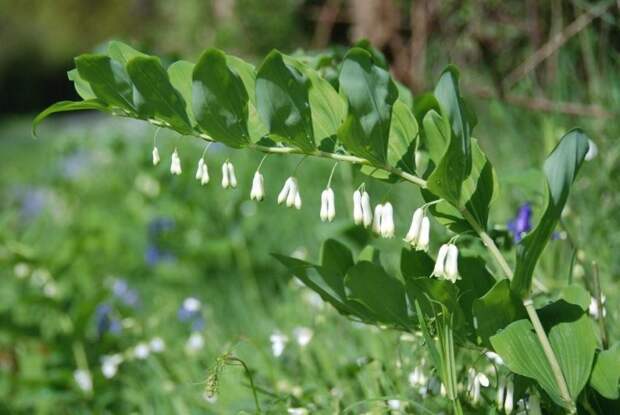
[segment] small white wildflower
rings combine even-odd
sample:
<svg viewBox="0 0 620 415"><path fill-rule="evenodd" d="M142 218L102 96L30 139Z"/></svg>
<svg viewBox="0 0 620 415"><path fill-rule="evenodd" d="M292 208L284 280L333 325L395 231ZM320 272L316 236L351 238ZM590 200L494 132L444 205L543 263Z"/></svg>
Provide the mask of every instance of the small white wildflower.
<svg viewBox="0 0 620 415"><path fill-rule="evenodd" d="M183 308L186 310L190 312L194 312L198 311L201 307L201 301L193 297L187 297L183 302Z"/></svg>
<svg viewBox="0 0 620 415"><path fill-rule="evenodd" d="M164 340L160 337L155 337L150 340L149 345L151 351L155 353L159 353L164 351L165 349L165 344Z"/></svg>
<svg viewBox="0 0 620 415"><path fill-rule="evenodd" d="M357 226L363 223L363 216L362 203L361 198L362 198L360 190L356 190L353 195L353 216L354 222Z"/></svg>
<svg viewBox="0 0 620 415"><path fill-rule="evenodd" d="M514 405L514 384L512 378L507 381L506 387L506 391L504 405L504 410L507 415L509 415L512 413Z"/></svg>
<svg viewBox="0 0 620 415"><path fill-rule="evenodd" d="M420 367L417 367L409 374L408 379L409 382L412 387L418 386L425 385L427 381L427 379L424 373Z"/></svg>
<svg viewBox="0 0 620 415"><path fill-rule="evenodd" d="M299 189L295 189L297 190L295 196L294 203L294 207L298 210L300 210L302 206L302 202L300 194L298 190Z"/></svg>
<svg viewBox="0 0 620 415"><path fill-rule="evenodd" d="M210 179L208 169L206 162L202 164L200 182L202 186L203 186L209 183Z"/></svg>
<svg viewBox="0 0 620 415"><path fill-rule="evenodd" d="M333 190L331 188L327 188L322 192L321 197L321 202L320 217L323 222L329 221L330 222L334 220L335 214L335 198Z"/></svg>
<svg viewBox="0 0 620 415"><path fill-rule="evenodd" d="M485 356L494 363L498 365L503 365L504 363L502 358L496 353L491 351L487 351L486 353L485 351Z"/></svg>
<svg viewBox="0 0 620 415"><path fill-rule="evenodd" d="M504 403L504 399L506 386L506 382L505 378L500 378L498 382L496 397L496 403L499 410L501 411L503 407Z"/></svg>
<svg viewBox="0 0 620 415"><path fill-rule="evenodd" d="M152 152L152 162L153 166L157 166L160 162L160 157L158 149L156 146L154 146Z"/></svg>
<svg viewBox="0 0 620 415"><path fill-rule="evenodd" d="M171 160L170 171L172 175L179 175L182 173L181 162L177 149L175 148L172 155Z"/></svg>
<svg viewBox="0 0 620 415"><path fill-rule="evenodd" d="M235 172L234 166L229 160L227 163L228 175L229 179L230 187L235 188L237 187L237 180Z"/></svg>
<svg viewBox="0 0 620 415"><path fill-rule="evenodd" d="M443 244L440 248L432 275L438 278L445 279L455 283L460 277L458 274L458 248L453 244Z"/></svg>
<svg viewBox="0 0 620 415"><path fill-rule="evenodd" d="M196 169L195 179L200 181L202 178L203 172L204 158L201 157L198 162L197 171Z"/></svg>
<svg viewBox="0 0 620 415"><path fill-rule="evenodd" d="M27 277L30 274L31 270L30 266L25 263L21 262L14 265L14 272L15 276L19 279L23 279Z"/></svg>
<svg viewBox="0 0 620 415"><path fill-rule="evenodd" d="M432 275L433 276L441 278L444 274L445 264L445 260L448 253L448 244L443 244L440 248L437 255L436 261Z"/></svg>
<svg viewBox="0 0 620 415"><path fill-rule="evenodd" d="M591 301L589 305L588 310L589 314L594 318L606 317L606 310L605 305L606 299L605 295L601 295L601 303L602 309L603 310L599 309L599 304L596 298L595 297L591 297Z"/></svg>
<svg viewBox="0 0 620 415"><path fill-rule="evenodd" d="M487 387L490 385L490 381L488 377L483 373L482 374L481 372L476 375L477 380L482 387Z"/></svg>
<svg viewBox="0 0 620 415"><path fill-rule="evenodd" d="M115 354L113 355L106 355L102 356L101 361L102 362L101 366L101 370L104 377L108 379L114 377L117 373L119 365L122 363L123 359L120 354Z"/></svg>
<svg viewBox="0 0 620 415"><path fill-rule="evenodd" d="M307 327L297 327L293 330L293 334L299 346L303 348L309 344L313 336L313 330Z"/></svg>
<svg viewBox="0 0 620 415"><path fill-rule="evenodd" d="M409 230L405 236L404 240L409 243L413 246L416 246L419 236L424 215L424 210L421 208L417 208L414 212Z"/></svg>
<svg viewBox="0 0 620 415"><path fill-rule="evenodd" d="M363 219L363 224L366 229L372 224L373 218L369 195L365 190L361 196L361 203Z"/></svg>
<svg viewBox="0 0 620 415"><path fill-rule="evenodd" d="M416 250L427 251L429 246L430 238L430 221L428 217L424 215L422 222L420 232L416 246Z"/></svg>
<svg viewBox="0 0 620 415"><path fill-rule="evenodd" d="M144 343L141 342L136 345L133 350L133 354L135 358L142 360L147 358L148 357L150 353L150 349L148 344Z"/></svg>
<svg viewBox="0 0 620 415"><path fill-rule="evenodd" d="M598 148L594 141L590 139L589 138L588 145L588 150L584 158L585 158L586 161L590 161L595 158L598 154Z"/></svg>
<svg viewBox="0 0 620 415"><path fill-rule="evenodd" d="M450 243L448 250L445 266L445 275L446 279L454 283L460 278L458 270L458 249L456 245Z"/></svg>
<svg viewBox="0 0 620 415"><path fill-rule="evenodd" d="M308 410L304 408L299 407L297 408L289 408L287 409L287 413L290 415L307 415L309 414Z"/></svg>
<svg viewBox="0 0 620 415"><path fill-rule="evenodd" d="M78 369L73 372L74 379L79 388L83 391L88 392L92 391L93 386L92 381L91 373L87 370L82 369Z"/></svg>
<svg viewBox="0 0 620 415"><path fill-rule="evenodd" d="M250 195L250 200L262 201L264 198L264 179L262 174L257 170L254 175Z"/></svg>
<svg viewBox="0 0 620 415"><path fill-rule="evenodd" d="M391 399L386 403L388 403L388 407L392 410L400 410L402 405L401 401L396 399Z"/></svg>
<svg viewBox="0 0 620 415"><path fill-rule="evenodd" d="M374 216L372 224L372 229L376 234L380 234L381 232L381 221L382 217L383 205L381 204L377 204L374 211Z"/></svg>
<svg viewBox="0 0 620 415"><path fill-rule="evenodd" d="M383 206L380 226L381 236L385 238L393 238L395 229L393 217L393 208L391 203L387 201Z"/></svg>
<svg viewBox="0 0 620 415"><path fill-rule="evenodd" d="M204 347L204 339L201 334L197 332L193 332L190 336L186 342L185 347L186 351L190 354L194 354L200 350Z"/></svg>
<svg viewBox="0 0 620 415"><path fill-rule="evenodd" d="M280 204L284 203L287 199L292 187L295 180L293 177L289 177L286 181L277 198L277 203Z"/></svg>
<svg viewBox="0 0 620 415"><path fill-rule="evenodd" d="M289 340L287 336L281 333L276 331L270 336L270 340L272 347L272 352L275 357L281 356Z"/></svg>

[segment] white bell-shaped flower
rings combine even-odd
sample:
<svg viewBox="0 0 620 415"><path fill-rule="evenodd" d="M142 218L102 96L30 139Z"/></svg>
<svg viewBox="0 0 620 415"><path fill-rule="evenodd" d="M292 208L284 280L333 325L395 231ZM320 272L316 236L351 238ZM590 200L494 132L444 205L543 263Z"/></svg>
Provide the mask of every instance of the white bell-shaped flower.
<svg viewBox="0 0 620 415"><path fill-rule="evenodd" d="M374 211L374 218L372 224L372 230L377 234L381 234L381 221L382 217L383 205L381 204L377 204Z"/></svg>
<svg viewBox="0 0 620 415"><path fill-rule="evenodd" d="M297 188L296 190L294 203L294 207L298 210L300 210L302 206L302 202L300 194Z"/></svg>
<svg viewBox="0 0 620 415"><path fill-rule="evenodd" d="M202 164L201 169L201 174L200 181L201 185L205 185L209 182L210 178L209 176L208 169L206 162Z"/></svg>
<svg viewBox="0 0 620 415"><path fill-rule="evenodd" d="M292 187L295 180L293 177L289 177L286 181L277 198L277 203L280 204L284 203L287 199Z"/></svg>
<svg viewBox="0 0 620 415"><path fill-rule="evenodd" d="M222 166L222 179L221 184L224 189L226 189L230 187L230 183L229 172L226 161Z"/></svg>
<svg viewBox="0 0 620 415"><path fill-rule="evenodd" d="M235 188L237 187L237 180L235 172L234 165L229 161L228 160L227 165L230 187Z"/></svg>
<svg viewBox="0 0 620 415"><path fill-rule="evenodd" d="M329 221L330 223L334 219L335 215L334 193L332 189L328 187L328 188L323 191L321 195L321 202L320 217L323 222Z"/></svg>
<svg viewBox="0 0 620 415"><path fill-rule="evenodd" d="M175 148L172 155L171 160L170 171L172 175L178 175L182 174L181 161L176 148Z"/></svg>
<svg viewBox="0 0 620 415"><path fill-rule="evenodd" d="M391 203L388 202L383 205L381 216L382 215L380 223L380 232L382 237L387 238L393 238L395 229L393 217L393 208Z"/></svg>
<svg viewBox="0 0 620 415"><path fill-rule="evenodd" d="M288 207L292 207L294 206L296 202L296 198L298 190L298 186L297 181L294 177L293 179L286 199L286 206Z"/></svg>
<svg viewBox="0 0 620 415"><path fill-rule="evenodd" d="M363 219L362 200L361 202L362 196L360 190L356 190L353 195L353 216L354 222L357 226L363 223Z"/></svg>
<svg viewBox="0 0 620 415"><path fill-rule="evenodd" d="M251 200L262 201L264 197L264 183L263 175L258 171L256 171L253 178L251 191L250 196Z"/></svg>
<svg viewBox="0 0 620 415"><path fill-rule="evenodd" d="M203 172L204 158L201 157L198 162L197 171L196 169L195 179L199 181L202 179Z"/></svg>
<svg viewBox="0 0 620 415"><path fill-rule="evenodd" d="M507 380L506 389L504 404L504 412L508 415L512 413L514 406L514 383L512 379Z"/></svg>
<svg viewBox="0 0 620 415"><path fill-rule="evenodd" d="M416 246L419 236L424 215L424 211L421 207L415 210L415 211L412 217L412 221L409 230L405 236L404 240L409 243L413 246Z"/></svg>
<svg viewBox="0 0 620 415"><path fill-rule="evenodd" d="M416 247L415 245L416 250L427 251L429 246L430 238L430 221L428 217L424 216L422 220L420 231L417 242Z"/></svg>
<svg viewBox="0 0 620 415"><path fill-rule="evenodd" d="M501 411L503 408L505 393L506 386L506 382L505 378L501 377L498 382L496 397L496 403L499 410Z"/></svg>
<svg viewBox="0 0 620 415"><path fill-rule="evenodd" d="M361 196L361 202L363 221L364 228L368 228L372 224L373 218L372 210L370 202L369 194L365 190Z"/></svg>
<svg viewBox="0 0 620 415"><path fill-rule="evenodd" d="M444 272L445 270L445 278L453 283L455 283L457 279L461 279L458 272L458 249L456 245L450 244L448 248L448 252L446 258L445 267Z"/></svg>
<svg viewBox="0 0 620 415"><path fill-rule="evenodd" d="M160 157L158 149L156 146L154 146L152 152L152 162L154 166L157 166L160 162Z"/></svg>
<svg viewBox="0 0 620 415"><path fill-rule="evenodd" d="M449 248L449 244L443 244L440 248L437 255L436 261L432 275L439 278L443 278L445 273L445 263Z"/></svg>

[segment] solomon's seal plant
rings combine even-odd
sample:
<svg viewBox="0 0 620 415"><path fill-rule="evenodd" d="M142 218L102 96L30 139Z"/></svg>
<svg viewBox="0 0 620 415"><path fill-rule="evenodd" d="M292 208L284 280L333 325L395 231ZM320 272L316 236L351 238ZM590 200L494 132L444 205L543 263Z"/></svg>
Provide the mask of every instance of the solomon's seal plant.
<svg viewBox="0 0 620 415"><path fill-rule="evenodd" d="M393 80L378 53L363 42L343 55L289 56L273 50L257 67L217 49L207 49L196 63L181 60L165 68L158 57L145 54L119 42L110 42L107 53L80 55L69 75L83 101L60 101L36 116L33 127L52 114L65 111L96 110L118 116L137 119L202 140L269 154L325 158L354 165L369 179L388 183L407 182L419 190L426 203L414 211L409 231L403 236L400 275L392 275L366 250L356 259L346 246L335 240L325 240L320 264L278 254L274 257L341 313L353 319L408 332L419 332L424 339L441 387L456 414L485 403L509 414L521 402L526 402L530 411L572 411L591 406L588 400L594 391L608 399L618 399L618 346L605 350L597 330L587 312L591 295L575 284L553 293L532 291L535 267L560 218L571 187L590 148L588 136L578 128L565 133L544 163L545 205L536 225L529 230L531 211L521 213L512 229L517 243L514 252L501 249L489 233L488 217L491 203L499 192L494 168L473 135L477 119L459 91L459 74L452 65L441 74L433 91L414 98L407 89ZM388 239L396 236L392 201L383 199L373 207L364 183L353 192L352 222ZM300 210L302 202L296 168L277 195L265 195L262 160L251 182L250 199L276 198L278 203ZM485 353L501 363L492 382L472 369L456 367L457 357L474 349ZM332 176L321 194L320 220L330 222L336 217ZM439 252L431 251L431 216L453 234L448 241L435 240ZM238 186L232 161L228 160L221 167L223 189ZM209 183L206 149L198 160L196 178L202 185ZM182 173L178 146L171 155L170 172L177 175ZM153 165L161 160L154 142ZM469 385L459 384L459 378L469 376ZM497 394L483 391L492 384Z"/></svg>

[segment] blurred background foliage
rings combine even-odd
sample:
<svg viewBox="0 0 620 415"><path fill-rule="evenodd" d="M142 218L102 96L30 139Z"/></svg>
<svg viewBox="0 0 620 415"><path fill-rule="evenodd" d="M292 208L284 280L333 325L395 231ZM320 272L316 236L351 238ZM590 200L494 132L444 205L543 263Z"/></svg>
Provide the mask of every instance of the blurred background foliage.
<svg viewBox="0 0 620 415"><path fill-rule="evenodd" d="M300 213L277 208L273 196L299 160L270 157L264 168L268 197L261 205L248 200L250 178L261 157L214 146L208 151L213 183L203 189L193 179L193 170L202 148L198 143L162 133L157 140L165 163L154 169L149 163L154 130L144 125L88 115L60 116L44 125L38 141L31 140L29 126L34 112L57 100L76 98L65 72L73 67L72 58L116 38L160 56L193 60L208 46L219 47L256 63L273 47L282 50L339 48L365 37L386 55L393 74L416 93L429 89L447 62L460 65L465 94L480 118L475 132L496 168L501 182L501 195L490 218L499 236L523 202L539 208L544 195L538 171L546 155L569 128L579 124L593 137L600 152L581 172L557 237L538 268L540 280L552 291L571 278L593 291L597 269L607 300L609 338L618 339L619 256L620 160L618 113L620 98L620 10L616 1L556 0L499 1L311 0L130 0L126 1L40 0L0 1L0 154L4 155L0 169L0 413L16 413L204 413L232 413L253 409L251 393L241 368L225 369L216 404L202 398L210 368L221 354L231 349L248 364L261 391L260 400L276 414L290 407L306 407L312 413L334 413L363 400L389 396L421 402L433 413L445 407L417 339L351 324L298 285L270 256L271 251L317 258L322 239L336 236L358 250L366 236L351 228L349 195L363 179L357 172L341 165L336 174L338 216L335 224L325 225L318 221L319 196L332 164L315 160L303 164L301 182L304 207ZM396 208L398 233L403 235L419 196L403 184L389 194ZM238 190L224 192L217 183L219 164L230 156L241 180ZM167 156L179 145L185 173L178 179L167 174ZM383 259L389 269L396 270L400 241L375 241L388 254ZM124 361L113 378L104 377L102 357L122 353ZM202 304L196 321L180 318L186 297L198 298ZM138 346L159 337L167 348L141 359ZM408 377L417 368L427 369L424 389ZM90 388L76 380L76 370L91 372L93 384ZM314 333L309 344L299 343L301 327ZM385 408L385 399L365 403L357 408ZM388 190L380 183L369 183L379 198ZM477 353L458 357L478 365ZM436 223L432 225L436 244L443 232ZM483 393L484 401L492 405L493 393ZM127 301L127 289L140 301ZM130 287L119 293L119 280ZM420 409L410 401L408 410ZM284 353L274 353L284 343Z"/></svg>

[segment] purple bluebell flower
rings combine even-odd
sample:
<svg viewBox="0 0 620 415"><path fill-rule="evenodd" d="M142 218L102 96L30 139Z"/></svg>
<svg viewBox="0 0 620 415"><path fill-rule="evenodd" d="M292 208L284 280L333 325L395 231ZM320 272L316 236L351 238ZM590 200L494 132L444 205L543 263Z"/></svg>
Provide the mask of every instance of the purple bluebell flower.
<svg viewBox="0 0 620 415"><path fill-rule="evenodd" d="M174 255L170 252L166 250L160 248L154 244L149 244L146 250L144 255L145 261L149 266L154 266L161 262L170 261L175 259Z"/></svg>
<svg viewBox="0 0 620 415"><path fill-rule="evenodd" d="M123 279L116 279L112 286L112 291L115 297L119 299L123 304L129 307L137 307L140 301L138 292L135 290L130 288L127 282Z"/></svg>
<svg viewBox="0 0 620 415"><path fill-rule="evenodd" d="M515 243L519 243L524 236L528 232L532 229L532 223L531 223L533 211L530 203L526 202L520 206L514 219L509 222L507 226L509 231L513 234L513 236Z"/></svg>
<svg viewBox="0 0 620 415"><path fill-rule="evenodd" d="M21 198L21 212L22 216L26 219L33 219L37 217L43 211L47 204L49 199L48 194L44 189L35 189L29 189L24 192Z"/></svg>
<svg viewBox="0 0 620 415"><path fill-rule="evenodd" d="M178 320L185 323L189 323L193 331L201 331L204 327L205 321L201 313L201 309L202 305L200 301L193 297L187 297L183 302L179 308L177 312L177 316Z"/></svg>
<svg viewBox="0 0 620 415"><path fill-rule="evenodd" d="M95 318L98 335L101 336L108 332L114 334L118 334L122 330L122 326L120 321L112 315L112 309L111 304L103 303L98 305L95 312Z"/></svg>
<svg viewBox="0 0 620 415"><path fill-rule="evenodd" d="M174 229L175 225L175 221L172 218L162 217L151 220L148 226L148 230L149 238L154 239L162 233Z"/></svg>

